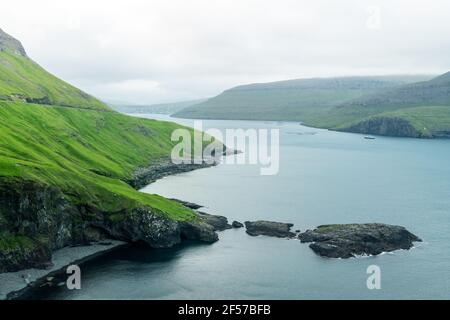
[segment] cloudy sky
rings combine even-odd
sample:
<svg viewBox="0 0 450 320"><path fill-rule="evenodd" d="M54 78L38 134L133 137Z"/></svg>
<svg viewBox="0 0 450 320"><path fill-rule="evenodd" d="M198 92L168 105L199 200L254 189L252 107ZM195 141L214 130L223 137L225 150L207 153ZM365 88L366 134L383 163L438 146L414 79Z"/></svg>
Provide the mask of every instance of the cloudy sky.
<svg viewBox="0 0 450 320"><path fill-rule="evenodd" d="M30 56L44 67L56 75L105 100L140 104L179 101L213 96L232 86L248 83L321 76L383 74L442 73L450 70L450 0L343 0L339 1L331 0L143 0L16 0L1 4L2 12L0 28L21 40Z"/></svg>

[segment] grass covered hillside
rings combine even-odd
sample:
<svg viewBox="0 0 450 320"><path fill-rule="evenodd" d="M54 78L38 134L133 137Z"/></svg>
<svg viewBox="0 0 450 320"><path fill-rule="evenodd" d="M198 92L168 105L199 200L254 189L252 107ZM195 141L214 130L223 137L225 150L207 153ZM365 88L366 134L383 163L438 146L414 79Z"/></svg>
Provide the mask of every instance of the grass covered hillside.
<svg viewBox="0 0 450 320"><path fill-rule="evenodd" d="M54 76L46 71L26 55L25 51L20 42L8 35L0 29L0 100L31 102L45 104L104 110L108 108L102 102Z"/></svg>
<svg viewBox="0 0 450 320"><path fill-rule="evenodd" d="M168 158L173 144L170 140L171 132L179 127L173 123L128 117L114 112L102 112L80 109L2 101L0 105L0 131L2 138L0 142L0 184L14 183L20 180L34 181L40 184L58 187L73 203L88 205L105 212L117 212L124 209L148 205L156 208L174 219L182 219L189 218L190 212L173 203L158 196L147 195L134 190L126 181L130 180L134 171L139 167L147 166L164 158Z"/></svg>
<svg viewBox="0 0 450 320"><path fill-rule="evenodd" d="M203 118L226 119L259 120L281 120L306 121L320 113L325 113L335 106L360 97L367 94L374 93L387 88L391 88L403 84L428 79L426 76L386 76L382 77L351 77L306 79L292 80L239 86L226 91L221 94L202 103L183 109L173 115L181 118Z"/></svg>
<svg viewBox="0 0 450 320"><path fill-rule="evenodd" d="M171 150L175 143L170 138L173 131L181 126L174 123L135 118L117 113L98 100L47 73L27 56L20 42L1 31L0 36L0 150L0 272L11 271L44 265L50 260L52 250L69 245L84 243L105 237L111 237L129 241L143 241L155 247L167 247L178 243L181 237L211 241L217 240L213 230L201 225L193 211L177 203L156 195L143 194L135 189L136 173L142 171L151 177L153 165L158 169L158 174L165 170L162 166L171 166L170 159Z"/></svg>
<svg viewBox="0 0 450 320"><path fill-rule="evenodd" d="M450 72L430 80L409 84L386 90L374 94L370 94L342 104L328 111L326 115L317 115L306 122L310 125L346 131L376 134L395 136L403 136L429 138L436 137L450 137Z"/></svg>

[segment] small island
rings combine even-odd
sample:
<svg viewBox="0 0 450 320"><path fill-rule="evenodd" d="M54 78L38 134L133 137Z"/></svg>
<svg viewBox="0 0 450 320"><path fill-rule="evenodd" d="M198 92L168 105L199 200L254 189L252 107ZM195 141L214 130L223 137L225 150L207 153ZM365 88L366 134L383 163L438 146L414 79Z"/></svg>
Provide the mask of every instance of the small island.
<svg viewBox="0 0 450 320"><path fill-rule="evenodd" d="M366 224L344 224L324 225L320 226L313 230L307 230L306 232L299 234L299 239L304 243L311 243L310 248L317 254L324 257L333 258L349 258L361 255L377 255L383 252L390 252L396 250L403 249L407 250L413 247L413 242L419 242L423 240L410 232L405 228L401 226L390 225L378 223L368 223Z"/></svg>

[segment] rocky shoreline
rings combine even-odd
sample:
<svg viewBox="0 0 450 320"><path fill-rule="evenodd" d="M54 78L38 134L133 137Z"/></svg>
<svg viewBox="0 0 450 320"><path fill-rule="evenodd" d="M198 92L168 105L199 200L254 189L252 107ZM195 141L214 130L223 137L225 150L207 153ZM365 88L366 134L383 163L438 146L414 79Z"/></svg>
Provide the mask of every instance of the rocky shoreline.
<svg viewBox="0 0 450 320"><path fill-rule="evenodd" d="M27 226L27 235L42 234L44 227L48 237L46 241L21 246L19 251L0 250L0 299L21 296L29 287L38 285L55 272L61 272L69 264L80 263L110 251L116 247L131 243L144 242L152 248L168 248L179 244L184 240L192 240L210 243L216 242L219 238L217 232L231 227L226 218L199 212L195 210L203 206L175 199L173 200L194 211L198 218L191 221L175 221L165 217L149 208L137 208L109 215L98 212L92 212L92 208L87 208L71 205L57 189L26 182L16 186L0 186L0 206L14 217L18 225ZM175 165L165 160L146 168L137 170L130 185L138 189L147 184L169 175L191 171L196 169L209 167L216 164ZM74 221L83 221L85 215L89 215L89 220L81 224ZM112 243L104 246L100 243ZM44 218L46 223L41 223Z"/></svg>
<svg viewBox="0 0 450 320"><path fill-rule="evenodd" d="M150 165L146 167L142 167L137 169L134 173L132 177L127 183L136 189L140 189L158 180L167 176L193 171L199 169L211 167L217 165L217 163L209 164L205 162L201 164L176 164L172 163L170 159L166 160L162 160L155 164Z"/></svg>
<svg viewBox="0 0 450 320"><path fill-rule="evenodd" d="M267 236L300 240L303 243L310 243L310 248L319 256L330 258L350 258L359 255L376 255L384 252L411 248L414 242L422 240L402 227L377 223L365 224L325 225L301 233L299 229L292 233L293 224L269 221L247 221L243 224L235 220L230 225L227 218L199 211L201 205L177 199L170 199L196 212L197 218L189 221L173 221L148 208L136 208L112 215L106 215L100 212L92 212L91 208L75 207L68 203L59 191L51 188L42 189L34 185L26 185L18 188L0 189L2 194L0 205L16 217L18 225L26 226L29 232L42 232L39 228L45 227L50 236L47 245L35 244L22 252L5 254L0 251L0 299L18 298L29 289L43 284L52 274L61 273L67 265L81 263L129 243L143 242L152 248L168 248L179 244L184 240L193 240L211 243L218 241L217 231L245 227L249 236ZM138 170L130 184L138 188L165 176L212 166L207 164L177 166L163 162L145 169ZM59 220L46 220L47 225L38 224L44 213ZM73 219L82 219L88 212L91 218L83 224L75 225ZM101 245L107 239L115 239L107 241L112 245Z"/></svg>
<svg viewBox="0 0 450 320"><path fill-rule="evenodd" d="M30 268L46 268L51 266L51 258L54 251L70 246L84 245L107 238L128 242L145 242L151 247L160 248L170 247L179 244L183 239L213 242L218 240L213 228L206 224L199 218L192 221L175 221L166 217L155 209L147 207L127 209L118 212L110 213L102 212L91 207L72 203L59 189L29 181L11 181L0 185L0 210L6 214L6 221L0 220L0 231L4 228L14 230L15 234L28 236L24 237L19 236L0 239L0 273L17 271ZM198 165L175 165L167 160L161 160L145 169L137 170L130 184L136 188L165 176L211 166L205 163Z"/></svg>
<svg viewBox="0 0 450 320"><path fill-rule="evenodd" d="M98 243L94 243L88 246L65 247L54 252L52 258L52 266L46 269L40 269L32 268L14 272L4 273L0 273L0 300L11 299L17 299L28 293L32 289L45 285L53 278L58 275L65 274L68 266L74 264L79 265L112 251L128 245L127 243L120 241L110 239L106 242Z"/></svg>

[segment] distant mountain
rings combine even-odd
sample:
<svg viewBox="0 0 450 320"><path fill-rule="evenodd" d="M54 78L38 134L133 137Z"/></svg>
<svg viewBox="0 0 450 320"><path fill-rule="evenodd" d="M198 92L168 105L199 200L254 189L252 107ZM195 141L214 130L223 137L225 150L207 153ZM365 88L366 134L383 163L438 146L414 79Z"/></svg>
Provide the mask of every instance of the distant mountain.
<svg viewBox="0 0 450 320"><path fill-rule="evenodd" d="M396 136L425 137L450 137L450 72L429 80L405 85L361 97L352 101L344 103L330 110L326 115L322 115L310 120L309 124L316 126L346 131Z"/></svg>
<svg viewBox="0 0 450 320"><path fill-rule="evenodd" d="M110 104L111 108L119 112L127 114L165 114L170 115L193 105L201 103L207 100L206 97L205 99L201 99L185 101L170 103L166 103L150 105L128 105L113 103L115 104Z"/></svg>
<svg viewBox="0 0 450 320"><path fill-rule="evenodd" d="M256 120L284 120L299 121L310 126L367 134L423 138L450 137L450 72L437 77L427 76L346 77L339 78L294 80L241 86L226 91L218 96L178 112L173 116L184 118L206 118Z"/></svg>
<svg viewBox="0 0 450 320"><path fill-rule="evenodd" d="M349 104L343 104L346 105L373 106L394 106L392 107L407 106L409 107L414 106L437 105L450 105L450 96L449 92L450 88L450 72L427 81L419 82L392 88L391 90L387 90L380 93L362 97Z"/></svg>
<svg viewBox="0 0 450 320"><path fill-rule="evenodd" d="M433 76L372 76L370 77L355 77L321 78L291 80L268 83L253 84L240 86L230 89L217 96L202 103L191 106L174 114L175 117L188 118L240 119L245 120L282 120L305 121L311 118L315 118L317 115L343 103L350 101L368 94L374 94L383 90L418 81L428 80Z"/></svg>

